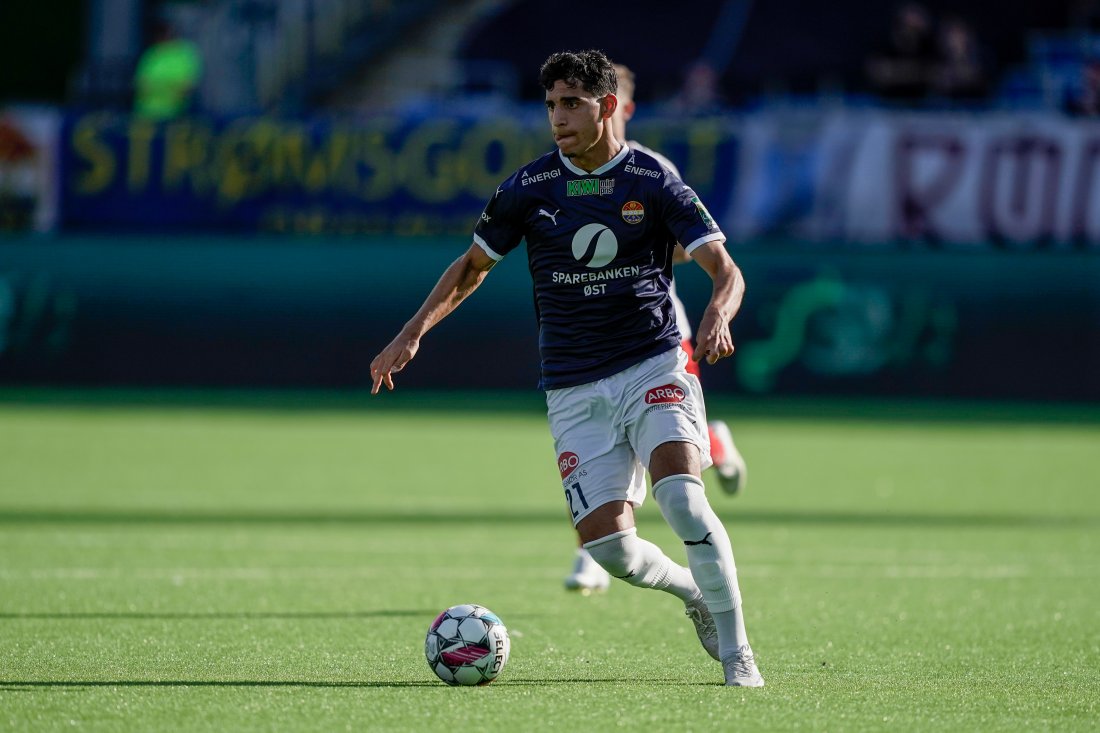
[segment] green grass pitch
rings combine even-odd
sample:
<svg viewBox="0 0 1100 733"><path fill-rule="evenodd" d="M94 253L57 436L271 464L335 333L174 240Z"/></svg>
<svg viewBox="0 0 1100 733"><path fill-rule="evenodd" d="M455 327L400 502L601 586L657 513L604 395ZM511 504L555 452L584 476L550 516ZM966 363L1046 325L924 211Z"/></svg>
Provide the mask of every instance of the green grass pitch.
<svg viewBox="0 0 1100 733"><path fill-rule="evenodd" d="M0 730L405 730L409 731L654 730L948 730L956 731L1096 730L1100 692L1100 407L840 401L710 401L711 415L727 418L750 467L749 487L743 497L726 498L712 481L709 493L734 540L751 639L768 686L760 690L726 689L673 597L619 585L603 596L579 597L561 589L574 546L539 395L396 393L372 399L361 394L0 391ZM512 631L512 659L497 682L484 688L450 688L437 681L423 660L423 633L439 610L462 601L487 605ZM639 530L682 562L684 553L650 501L639 512Z"/></svg>

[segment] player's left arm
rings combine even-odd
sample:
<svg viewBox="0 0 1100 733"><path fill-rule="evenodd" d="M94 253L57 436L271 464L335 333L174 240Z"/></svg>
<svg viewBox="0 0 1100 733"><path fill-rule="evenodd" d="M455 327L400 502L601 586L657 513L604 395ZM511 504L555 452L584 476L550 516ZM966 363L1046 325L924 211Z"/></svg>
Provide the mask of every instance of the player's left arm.
<svg viewBox="0 0 1100 733"><path fill-rule="evenodd" d="M712 295L697 329L696 336L696 347L692 357L696 362L705 357L709 364L713 364L719 359L733 355L734 347L729 324L739 311L745 291L745 282L740 270L726 251L724 238L699 245L690 252L690 257L704 269L713 281Z"/></svg>

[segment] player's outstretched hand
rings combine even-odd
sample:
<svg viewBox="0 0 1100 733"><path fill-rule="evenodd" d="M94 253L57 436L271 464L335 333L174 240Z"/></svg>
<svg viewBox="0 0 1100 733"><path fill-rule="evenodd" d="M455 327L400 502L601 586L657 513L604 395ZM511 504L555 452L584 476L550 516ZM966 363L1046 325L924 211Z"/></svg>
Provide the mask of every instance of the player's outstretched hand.
<svg viewBox="0 0 1100 733"><path fill-rule="evenodd" d="M708 310L701 322L698 330L696 346L691 358L697 362L705 358L708 364L715 364L719 359L731 356L734 352L734 346L728 323L722 318Z"/></svg>
<svg viewBox="0 0 1100 733"><path fill-rule="evenodd" d="M402 370L407 363L415 356L419 347L419 340L399 334L382 352L377 355L371 363L372 395L378 393L383 382L391 392L394 388L392 375Z"/></svg>

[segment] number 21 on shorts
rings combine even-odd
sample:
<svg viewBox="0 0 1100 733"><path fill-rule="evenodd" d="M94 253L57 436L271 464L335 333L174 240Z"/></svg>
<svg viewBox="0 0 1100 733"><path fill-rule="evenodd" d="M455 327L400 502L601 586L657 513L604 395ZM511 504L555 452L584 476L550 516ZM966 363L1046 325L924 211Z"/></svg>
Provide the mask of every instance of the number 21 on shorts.
<svg viewBox="0 0 1100 733"><path fill-rule="evenodd" d="M579 482L575 482L569 487L565 489L565 494L571 515L575 520L579 515L579 511L575 508L574 501L578 501L583 510L587 510L589 506L584 496L581 486Z"/></svg>

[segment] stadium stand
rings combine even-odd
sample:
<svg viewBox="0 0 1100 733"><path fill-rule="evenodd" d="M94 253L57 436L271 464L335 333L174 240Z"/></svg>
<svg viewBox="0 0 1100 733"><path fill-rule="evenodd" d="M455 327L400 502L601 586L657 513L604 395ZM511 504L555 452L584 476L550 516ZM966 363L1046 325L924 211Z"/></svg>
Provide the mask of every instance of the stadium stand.
<svg viewBox="0 0 1100 733"><path fill-rule="evenodd" d="M632 3L631 15L651 20L643 25L625 22L604 28L557 28L550 36L541 31L557 24L558 9L533 0L518 0L471 29L458 53L465 62L513 68L513 75L534 67L555 47L600 47L614 57L629 58L648 83L639 101L648 103L675 95L692 63L703 59L720 73L723 96L737 106L776 96L834 94L860 95L869 91L865 76L865 61L888 32L895 3L870 4L854 0L823 4L801 0L727 3L713 0L694 3L690 14L653 0ZM999 78L1004 71L1032 61L1024 41L1028 34L1067 28L1071 4L1065 0L1039 4L1021 0L1007 0L992 7L980 0L923 2L935 24L951 16L968 21L987 53L992 76ZM526 98L538 96L534 84L524 84L520 93ZM1013 81L1003 88L1009 93L1028 86L1024 81ZM1049 72L1031 70L1023 76Z"/></svg>
<svg viewBox="0 0 1100 733"><path fill-rule="evenodd" d="M638 99L645 105L675 97L691 74L704 67L716 75L720 100L733 107L825 98L849 103L936 107L981 103L1005 109L1065 109L1075 113L1100 51L1093 3L1088 0L1006 0L993 6L980 0L924 0L934 35L956 23L969 31L982 72L980 83L962 91L940 88L914 98L885 100L868 78L868 61L889 37L891 21L901 4L842 0L824 5L806 0L699 0L689 13L660 0L633 1L619 23L561 25L560 8L533 0L402 0L221 0L160 3L137 0L95 0L84 10L90 21L85 57L71 80L69 101L88 107L128 107L134 66L153 19L167 17L201 48L207 67L219 70L203 79L198 107L219 115L271 112L298 114L316 108L364 110L397 87L418 98L495 97L503 101L530 100L539 95L530 70L558 48L598 47L617 58L628 58L647 82Z"/></svg>

